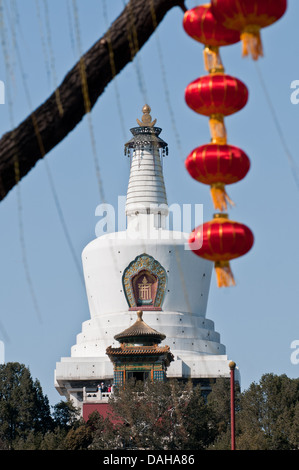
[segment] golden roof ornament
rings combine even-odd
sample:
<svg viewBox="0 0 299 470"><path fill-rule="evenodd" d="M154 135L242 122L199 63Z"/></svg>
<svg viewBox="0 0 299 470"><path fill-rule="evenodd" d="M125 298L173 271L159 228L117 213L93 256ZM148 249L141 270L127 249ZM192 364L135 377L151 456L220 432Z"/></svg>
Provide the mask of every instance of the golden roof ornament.
<svg viewBox="0 0 299 470"><path fill-rule="evenodd" d="M140 127L152 127L156 124L157 120L156 118L153 122L150 114L151 110L151 109L149 105L145 104L142 109L143 115L141 119L142 119L142 123L139 119L136 119L136 120Z"/></svg>

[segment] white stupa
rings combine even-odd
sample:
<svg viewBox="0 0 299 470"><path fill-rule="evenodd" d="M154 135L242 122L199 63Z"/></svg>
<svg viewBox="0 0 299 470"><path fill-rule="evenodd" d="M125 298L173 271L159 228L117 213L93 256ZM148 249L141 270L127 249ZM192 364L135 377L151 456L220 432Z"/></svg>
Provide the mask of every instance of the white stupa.
<svg viewBox="0 0 299 470"><path fill-rule="evenodd" d="M82 332L77 335L76 344L72 346L70 357L64 357L56 364L55 377L55 386L60 394L72 399L78 407L82 405L84 387L91 387L102 381L113 381L113 367L106 353L107 346L117 347L118 343L113 337L136 322L136 310L142 310L144 321L153 328L166 335L163 344L170 346L174 359L167 370L167 378L191 379L204 385L218 377L230 377L230 369L225 347L220 341L220 335L215 331L213 321L206 318L206 311L213 264L196 256L186 248L189 233L167 230L168 207L162 168L162 159L167 153L167 145L159 136L161 131L150 118L150 108L146 104L143 108L142 122L137 120L139 126L132 129L133 138L125 145L126 153L130 156L131 165L126 204L127 229L121 232L102 235L88 244L83 251L82 258L90 316L82 325ZM235 378L239 380L237 369Z"/></svg>

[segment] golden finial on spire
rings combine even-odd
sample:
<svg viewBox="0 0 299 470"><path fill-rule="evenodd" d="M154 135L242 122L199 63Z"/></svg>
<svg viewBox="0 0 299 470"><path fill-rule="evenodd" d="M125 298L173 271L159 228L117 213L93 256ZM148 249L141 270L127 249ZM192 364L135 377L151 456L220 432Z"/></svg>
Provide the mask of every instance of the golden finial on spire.
<svg viewBox="0 0 299 470"><path fill-rule="evenodd" d="M138 119L137 118L137 123L142 127L153 127L155 124L157 120L152 121L152 118L150 114L151 110L150 106L146 104L145 104L142 109L143 114L142 118L142 122Z"/></svg>

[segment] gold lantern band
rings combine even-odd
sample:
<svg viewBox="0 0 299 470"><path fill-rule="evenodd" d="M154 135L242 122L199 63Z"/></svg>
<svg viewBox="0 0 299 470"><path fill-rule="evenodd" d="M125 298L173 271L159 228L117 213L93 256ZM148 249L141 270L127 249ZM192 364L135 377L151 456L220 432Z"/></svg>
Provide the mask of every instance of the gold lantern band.
<svg viewBox="0 0 299 470"><path fill-rule="evenodd" d="M217 46L211 46L205 45L203 53L205 70L212 74L213 73L224 73L224 67L222 63L219 51L219 47Z"/></svg>
<svg viewBox="0 0 299 470"><path fill-rule="evenodd" d="M227 134L224 121L224 116L221 114L214 114L210 116L209 120L209 124L211 136L211 139L212 143L217 144L226 144L227 142Z"/></svg>

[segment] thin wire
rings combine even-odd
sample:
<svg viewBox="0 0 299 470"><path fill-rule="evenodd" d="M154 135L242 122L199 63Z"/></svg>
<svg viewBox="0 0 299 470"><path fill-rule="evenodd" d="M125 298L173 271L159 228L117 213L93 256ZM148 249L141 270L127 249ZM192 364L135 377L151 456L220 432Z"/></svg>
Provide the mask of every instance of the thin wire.
<svg viewBox="0 0 299 470"><path fill-rule="evenodd" d="M255 63L258 75L262 89L265 95L266 100L270 109L271 114L275 125L284 150L288 160L297 188L299 189L299 169L295 162L291 153L289 149L283 132L278 118L273 105L269 94L262 75L259 65Z"/></svg>
<svg viewBox="0 0 299 470"><path fill-rule="evenodd" d="M47 0L43 0L43 2L45 13L46 22L47 40L49 49L50 61L51 68L53 79L53 85L55 92L56 103L60 116L62 116L64 112L63 109L60 97L60 93L59 88L57 86L56 67L52 44L52 39L49 13Z"/></svg>
<svg viewBox="0 0 299 470"><path fill-rule="evenodd" d="M98 187L102 203L106 205L106 202L103 185L102 183L100 169L98 162L97 154L96 143L93 126L91 111L91 106L89 97L89 93L84 58L82 54L81 37L79 22L79 17L77 4L76 0L72 0L73 8L74 20L76 36L77 45L77 49L80 59L80 74L82 86L82 91L84 100L85 108L88 120L90 135L92 150L96 172ZM117 262L114 251L110 243L111 241L109 238L108 240L109 247L113 261L114 268L116 272L119 272L118 262ZM109 217L109 212L107 216Z"/></svg>
<svg viewBox="0 0 299 470"><path fill-rule="evenodd" d="M101 201L105 204L105 197L101 178L101 174L97 156L96 142L94 134L93 124L91 114L91 105L89 95L84 58L82 55L81 38L79 23L79 17L77 4L76 0L72 0L74 16L75 24L76 39L77 43L77 48L80 59L79 64L80 74L82 86L82 90L84 101L85 109L87 116L88 120L92 151L94 159L94 163L96 171L96 175Z"/></svg>
<svg viewBox="0 0 299 470"><path fill-rule="evenodd" d="M176 124L175 115L172 107L169 90L164 63L164 59L160 41L159 36L157 29L158 25L155 11L154 6L153 0L150 0L150 7L153 25L154 27L157 46L158 54L160 65L161 74L164 87L166 102L168 107L172 125L177 145L179 152L181 158L185 159L183 154L182 147L180 139L178 130Z"/></svg>
<svg viewBox="0 0 299 470"><path fill-rule="evenodd" d="M124 122L124 118L121 103L120 95L118 87L118 83L116 77L116 70L114 52L111 39L108 16L107 11L107 7L106 0L103 0L102 4L103 6L103 15L106 25L107 32L106 35L108 44L109 54L109 58L114 87L115 87L115 92L117 104L119 118L120 118L121 125L124 141L127 136L126 128Z"/></svg>
<svg viewBox="0 0 299 470"><path fill-rule="evenodd" d="M10 71L11 75L10 78L11 82L15 84L15 76L14 72L15 66L15 52L14 47L15 43L16 31L16 26L17 18L13 18L16 20L12 22L11 21L11 26L12 46L13 51L8 51L8 49L7 48L7 53L9 53L10 63ZM11 0L11 5L14 12L15 12L16 5L14 0ZM4 4L7 11L9 11L7 4L8 3L4 0Z"/></svg>
<svg viewBox="0 0 299 470"><path fill-rule="evenodd" d="M24 89L31 115L34 128L38 142L39 147L42 159L45 165L47 175L49 180L50 188L52 192L54 201L65 237L68 245L81 281L84 284L82 273L69 233L61 205L55 187L53 177L51 173L50 168L48 164L47 159L44 158L46 154L41 136L39 132L38 125L34 113L32 113L32 105L30 92L27 84L27 80L22 60L17 41L16 40L15 46L19 63L23 84Z"/></svg>
<svg viewBox="0 0 299 470"><path fill-rule="evenodd" d="M175 117L172 106L170 97L168 84L165 71L163 54L157 30L158 24L155 10L153 0L150 0L150 8L152 20L155 32L157 46L160 65L161 74L164 87L166 102L168 107L172 125L178 148L180 157L184 159L181 143L178 132L176 124ZM178 247L174 244L176 259L184 295L185 300L189 313L192 313L190 304L189 297L183 272L181 264L180 253L179 255Z"/></svg>
<svg viewBox="0 0 299 470"><path fill-rule="evenodd" d="M2 336L5 342L9 343L10 342L10 338L2 322L0 322L0 329L2 333Z"/></svg>
<svg viewBox="0 0 299 470"><path fill-rule="evenodd" d="M127 33L128 39L131 55L131 59L135 68L139 88L144 100L144 104L147 104L148 102L145 80L143 74L141 60L138 54L139 50L139 46L137 32L134 19L134 9L132 6L132 0L130 0L126 6L125 0L123 0L124 9L127 5Z"/></svg>
<svg viewBox="0 0 299 470"><path fill-rule="evenodd" d="M48 53L46 45L45 37L43 31L43 27L40 9L39 6L39 0L35 0L36 9L39 26L39 29L42 47L44 58L45 65L48 82L49 87L50 87L51 79L51 75L50 60L48 56Z"/></svg>
<svg viewBox="0 0 299 470"><path fill-rule="evenodd" d="M14 157L14 164L16 187L19 229L19 231L22 259L25 275L35 311L40 322L42 321L42 317L35 292L30 272L27 256L26 244L24 234L23 211L20 183L20 171L17 150ZM7 81L6 94L8 98L10 123L13 130L14 128L14 116L9 84L10 82L9 78L11 74L11 66L8 53L5 29L4 24L4 18L3 14L4 12L2 0L0 0L0 20L1 40L5 63L6 69ZM14 141L14 131L12 131L12 137Z"/></svg>
<svg viewBox="0 0 299 470"><path fill-rule="evenodd" d="M69 30L71 47L74 55L74 58L76 58L76 51L74 35L74 29L71 12L70 1L71 0L67 0L66 4L67 10L67 15Z"/></svg>
<svg viewBox="0 0 299 470"><path fill-rule="evenodd" d="M77 258L76 252L73 246L72 242L65 219L64 214L62 210L54 183L52 175L48 164L47 159L44 159L45 164L47 173L55 203L59 217L63 230L64 234L76 267L79 276L81 280L83 287L84 285L84 277L82 272L82 268Z"/></svg>
<svg viewBox="0 0 299 470"><path fill-rule="evenodd" d="M81 267L77 258L76 254L71 238L66 222L65 218L55 185L54 181L47 159L43 158L48 178L54 201L61 225L70 251L75 265L81 281L84 286L84 280ZM55 65L53 55L54 57L52 46L50 43L49 47L51 51L52 63L52 68L48 69L48 57L46 47L44 48L45 54L45 61L46 69L53 73L54 86L56 86L56 80ZM47 27L48 35L47 33L48 42L51 41L51 32L50 26L49 13L46 1L44 0L45 12L47 20ZM37 16L39 21L40 29L41 40L45 45L45 39L43 35L43 27L39 9L38 0L36 0ZM56 95L56 99L59 99L57 103L58 109L61 107L61 112L63 113L62 107L60 101L60 97ZM44 149L43 145L40 145L42 156L44 156ZM22 73L23 79L25 81L24 73Z"/></svg>
<svg viewBox="0 0 299 470"><path fill-rule="evenodd" d="M129 15L128 24L128 37L132 61L139 51L139 47L134 17L134 8L132 8L132 0L128 2ZM157 42L160 62L162 62L161 70L168 106L170 110L171 118L181 156L182 156L182 150L175 123L174 114L172 110L167 84L165 69L163 63L163 56L158 38ZM179 253L178 248L174 242L174 247L178 269L185 300L187 308L190 314L192 314L191 307L181 264L180 254ZM142 93L146 95L144 81L142 80L143 74L141 64L139 62L136 68L137 77ZM151 14L154 28L156 31L157 25L157 19L152 1L150 1ZM132 30L133 39L132 40L131 31ZM124 0L123 1L124 7L125 5Z"/></svg>

